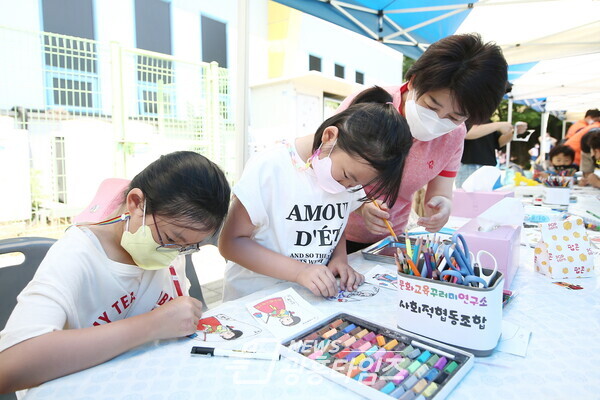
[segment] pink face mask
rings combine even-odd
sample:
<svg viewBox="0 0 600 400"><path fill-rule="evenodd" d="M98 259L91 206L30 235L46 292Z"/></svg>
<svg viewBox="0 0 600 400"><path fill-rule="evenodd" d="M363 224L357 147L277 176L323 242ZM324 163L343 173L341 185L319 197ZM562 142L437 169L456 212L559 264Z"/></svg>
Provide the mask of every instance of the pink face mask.
<svg viewBox="0 0 600 400"><path fill-rule="evenodd" d="M334 179L331 173L332 167L332 162L330 155L337 141L337 139L330 151L329 155L319 160L322 145L317 149L311 157L310 160L313 170L316 176L318 185L326 192L334 194L340 193L347 190L346 188Z"/></svg>

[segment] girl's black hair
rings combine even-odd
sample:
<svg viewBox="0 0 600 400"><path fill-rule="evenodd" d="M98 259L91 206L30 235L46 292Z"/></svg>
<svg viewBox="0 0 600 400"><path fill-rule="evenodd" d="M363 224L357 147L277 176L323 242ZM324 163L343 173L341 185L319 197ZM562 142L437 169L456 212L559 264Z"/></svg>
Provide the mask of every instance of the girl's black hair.
<svg viewBox="0 0 600 400"><path fill-rule="evenodd" d="M230 199L230 187L222 170L214 163L200 154L190 151L178 151L163 156L149 165L132 179L127 191L136 188L141 189L146 198L146 214L154 213L184 223L199 223L208 231L218 231L227 213Z"/></svg>
<svg viewBox="0 0 600 400"><path fill-rule="evenodd" d="M381 197L389 207L393 206L398 196L405 161L412 143L412 137L406 120L392 104L392 96L385 90L376 86L360 92L347 109L331 117L322 123L315 134L313 144L313 152L321 145L321 141L324 130L330 126L337 126L339 134L336 144L342 150L354 157L359 157L363 159L378 172L378 176L370 183L373 187L362 200L373 199Z"/></svg>
<svg viewBox="0 0 600 400"><path fill-rule="evenodd" d="M469 123L474 124L485 123L497 108L507 90L508 66L500 47L492 43L484 43L478 34L460 34L446 37L432 44L415 62L405 74L405 80L412 80L412 84L418 96L431 91L449 89L463 114L469 115Z"/></svg>

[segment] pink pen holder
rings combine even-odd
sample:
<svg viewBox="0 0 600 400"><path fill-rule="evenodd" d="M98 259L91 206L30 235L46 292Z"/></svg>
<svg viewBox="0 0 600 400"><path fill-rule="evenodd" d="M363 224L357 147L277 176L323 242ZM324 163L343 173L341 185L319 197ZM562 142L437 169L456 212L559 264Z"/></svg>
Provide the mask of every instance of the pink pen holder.
<svg viewBox="0 0 600 400"><path fill-rule="evenodd" d="M493 255L496 260L498 266L498 270L502 272L505 278L504 283L504 289L509 289L519 264L521 226L514 227L509 225L500 226L490 231L484 232L479 230L479 225L475 218L457 230L457 232L463 235L471 253L476 254L482 250L486 251ZM484 265L484 268L493 268L493 266Z"/></svg>

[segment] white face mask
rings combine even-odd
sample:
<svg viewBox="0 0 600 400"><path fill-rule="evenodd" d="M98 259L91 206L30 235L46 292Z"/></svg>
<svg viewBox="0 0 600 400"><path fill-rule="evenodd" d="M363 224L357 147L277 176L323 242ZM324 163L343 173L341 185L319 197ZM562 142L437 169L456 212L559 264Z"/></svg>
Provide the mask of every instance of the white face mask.
<svg viewBox="0 0 600 400"><path fill-rule="evenodd" d="M318 185L325 191L329 193L335 194L343 192L347 189L333 178L331 173L332 167L332 163L330 155L335 145L335 141L329 153L324 159L319 159L319 155L321 151L322 143L311 157L310 160L313 170L316 176Z"/></svg>
<svg viewBox="0 0 600 400"><path fill-rule="evenodd" d="M405 111L407 122L410 128L411 133L414 138L421 141L430 141L447 133L457 128L459 126L448 119L440 119L435 111L426 108L417 104L415 100L415 92L413 89L412 92L411 99L407 100L405 106Z"/></svg>

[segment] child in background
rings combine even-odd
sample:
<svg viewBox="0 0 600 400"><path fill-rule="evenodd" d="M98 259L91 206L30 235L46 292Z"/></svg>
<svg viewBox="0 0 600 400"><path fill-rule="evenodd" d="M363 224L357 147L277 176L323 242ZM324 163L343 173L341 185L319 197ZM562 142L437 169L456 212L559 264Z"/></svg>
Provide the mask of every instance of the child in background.
<svg viewBox="0 0 600 400"><path fill-rule="evenodd" d="M204 240L213 236L224 220L230 199L230 189L223 172L213 163L195 152L176 152L161 157L135 176L123 197L123 202L110 220L87 226L72 226L49 250L32 280L18 297L18 303L0 335L0 394L31 387L53 379L103 363L132 348L153 340L181 337L194 333L202 312L202 302L187 295L184 257L177 256L197 251Z"/></svg>
<svg viewBox="0 0 600 400"><path fill-rule="evenodd" d="M219 251L229 261L225 273L224 301L235 299L269 287L281 280L297 282L317 295L336 296L338 292L336 276L340 278L341 290L355 290L365 278L348 265L344 231L350 213L361 205L362 201L381 196L393 204L399 188L404 163L412 142L407 122L391 104L392 98L385 90L376 87L363 91L348 109L326 120L314 134L295 139L294 143L282 143L272 149L255 155L247 164L241 179L234 189L235 196L219 240ZM369 184L374 186L366 195L362 187Z"/></svg>
<svg viewBox="0 0 600 400"><path fill-rule="evenodd" d="M575 156L575 152L571 147L564 145L557 145L550 150L548 161L542 161L534 164L534 173L533 178L539 181L541 181L547 178L551 175L572 176L579 170L573 162Z"/></svg>
<svg viewBox="0 0 600 400"><path fill-rule="evenodd" d="M580 186L591 186L596 188L600 188L600 128L593 128L581 137L581 164L580 169L583 174L583 178L578 182Z"/></svg>

